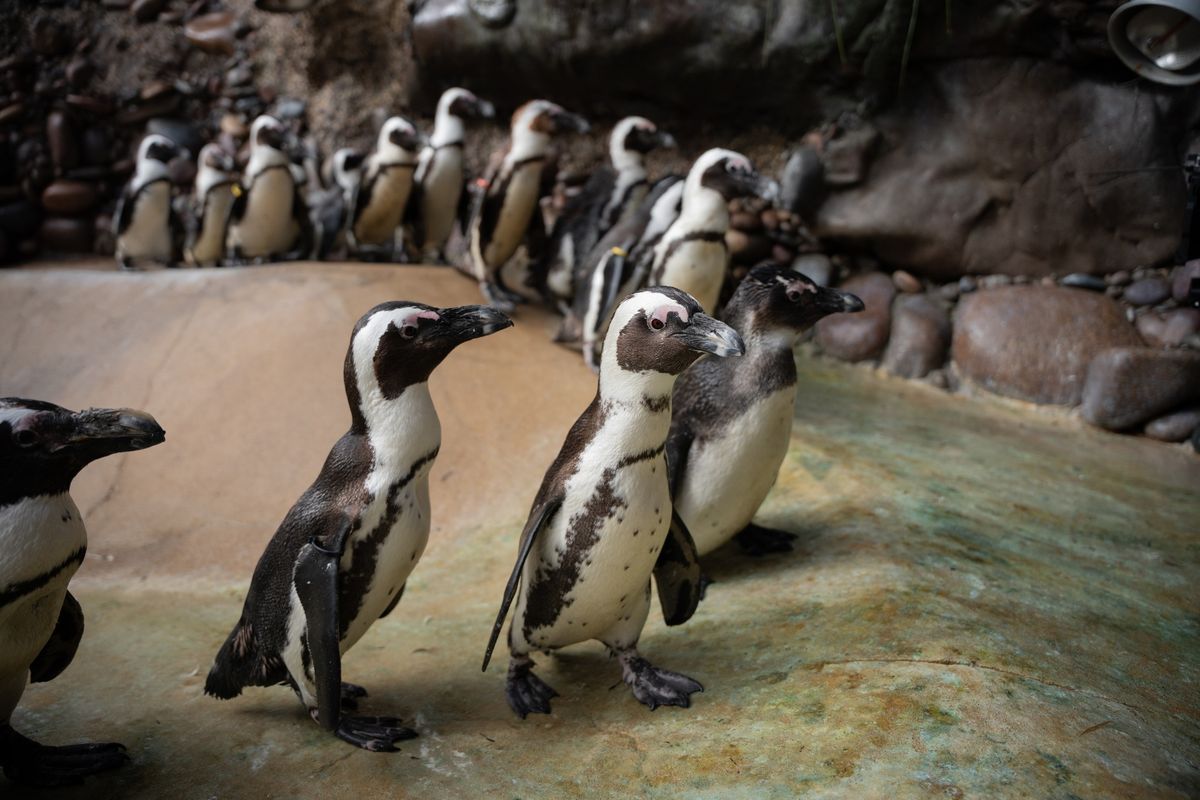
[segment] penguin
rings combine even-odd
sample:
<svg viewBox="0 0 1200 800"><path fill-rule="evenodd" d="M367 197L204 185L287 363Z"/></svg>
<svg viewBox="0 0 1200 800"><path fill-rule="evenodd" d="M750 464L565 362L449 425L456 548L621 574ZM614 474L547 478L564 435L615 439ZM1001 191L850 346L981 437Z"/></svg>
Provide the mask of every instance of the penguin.
<svg viewBox="0 0 1200 800"><path fill-rule="evenodd" d="M650 278L651 282L675 286L694 295L706 311L714 313L728 268L728 254L724 238L729 226L728 202L735 198L755 195L771 200L779 193L777 183L757 174L746 156L724 149L711 149L697 159L687 176L680 215L656 246Z"/></svg>
<svg viewBox="0 0 1200 800"><path fill-rule="evenodd" d="M577 273L584 258L604 235L625 216L637 209L649 188L644 160L645 156L656 148L672 148L676 146L674 138L644 117L630 116L619 121L610 135L609 148L612 167L599 168L591 175L582 190L569 201L555 223L547 253L541 268L549 298L556 302L565 314L573 298Z"/></svg>
<svg viewBox="0 0 1200 800"><path fill-rule="evenodd" d="M501 270L527 236L544 235L544 227L538 211L540 198L546 191L544 170L551 155L551 138L566 131L585 133L591 129L586 120L547 100L532 100L518 108L512 118L508 148L482 181L468 228L469 250L472 271L488 304L509 311L524 299L506 286L500 276Z"/></svg>
<svg viewBox="0 0 1200 800"><path fill-rule="evenodd" d="M198 157L198 170L193 193L188 209L187 222L187 235L184 251L186 263L195 266L216 266L224 255L225 232L227 220L234 200L233 187L237 180L234 158L215 142L203 146Z"/></svg>
<svg viewBox="0 0 1200 800"><path fill-rule="evenodd" d="M560 332L576 330L581 341L585 363L594 371L598 370L598 345L603 341L612 310L626 296L639 288L647 277L655 246L679 214L684 187L683 177L671 174L657 182L636 213L613 228L600 242L587 259L591 266L583 275L576 288L575 302ZM570 341L565 334L559 341Z"/></svg>
<svg viewBox="0 0 1200 800"><path fill-rule="evenodd" d="M310 194L309 205L314 233L314 258L326 261L334 250L341 249L344 244L344 236L349 210L353 208L360 183L364 156L350 148L341 148L334 153L325 165L327 187Z"/></svg>
<svg viewBox="0 0 1200 800"><path fill-rule="evenodd" d="M165 136L150 133L139 144L134 175L121 194L115 211L113 232L116 238L116 258L123 268L131 269L139 262L153 262L170 266L175 266L176 245L181 231L180 223L172 205L172 184L167 171L167 163L181 153L178 146Z"/></svg>
<svg viewBox="0 0 1200 800"><path fill-rule="evenodd" d="M414 126L407 120L397 115L385 121L378 135L375 149L367 160L353 209L348 237L353 250L385 257L397 257L402 251L403 238L401 226L414 182L414 174L417 164L420 138Z"/></svg>
<svg viewBox="0 0 1200 800"><path fill-rule="evenodd" d="M436 309L419 303L397 301L375 306L356 323L345 360L344 378L352 426L334 445L318 477L287 513L257 564L240 618L217 655L206 680L205 693L223 699L235 697L247 686L291 685L318 725L342 739L366 750L395 751L394 742L417 735L394 717L343 716L366 691L341 681L341 656L380 618L389 614L399 601L407 579L425 548L430 528L429 473L440 446L441 430L427 384L431 372L458 344L511 327L511 320L496 310L479 306Z"/></svg>
<svg viewBox="0 0 1200 800"><path fill-rule="evenodd" d="M90 409L76 413L48 402L5 397L0 400L0 767L13 782L47 786L78 782L88 775L120 766L128 761L123 745L112 743L79 744L55 747L38 744L15 731L10 720L28 682L46 682L58 676L72 662L83 633L83 614L79 602L68 592L68 584L85 557L87 536L81 513L68 492L73 479L88 463L112 454L146 448L164 442L165 432L148 413L126 409Z"/></svg>
<svg viewBox="0 0 1200 800"><path fill-rule="evenodd" d="M428 263L445 263L445 246L458 216L465 182L464 157L464 143L465 121L469 119L492 119L495 115L494 106L465 89L452 87L442 94L438 104L433 133L420 155L415 177L414 201L410 201L410 208L415 212L414 237L422 261Z"/></svg>
<svg viewBox="0 0 1200 800"><path fill-rule="evenodd" d="M650 606L650 579L653 572L667 625L681 624L691 616L699 600L700 576L694 543L681 519L672 510L664 453L671 415L671 389L678 375L700 355L737 356L745 349L735 330L703 313L695 298L671 287L654 287L631 295L617 307L606 341L596 396L571 429L559 453L547 471L523 531L516 563L510 576L484 658L484 671L514 597L517 601L508 636L510 659L506 682L507 701L516 714L550 713L549 699L558 694L533 674L532 650L548 651L592 639L600 640L620 662L623 677L637 700L653 709L660 705L689 706L690 695L703 687L691 678L652 666L638 652L637 643Z"/></svg>
<svg viewBox="0 0 1200 800"><path fill-rule="evenodd" d="M240 182L234 188L235 199L231 207L226 239L227 254L235 262L275 260L298 256L310 251L311 229L307 210L291 160L284 150L284 127L276 118L263 114L254 120L250 133L250 158Z"/></svg>
<svg viewBox="0 0 1200 800"><path fill-rule="evenodd" d="M790 550L793 535L753 525L752 519L774 483L790 442L797 390L797 376L793 349L801 335L826 315L863 311L863 301L853 294L821 286L787 266L768 262L752 268L726 305L722 319L741 334L747 352L741 359L703 360L691 366L674 385L671 427L665 450L676 511L692 533L699 554L704 556L734 537L745 550L753 555Z"/></svg>

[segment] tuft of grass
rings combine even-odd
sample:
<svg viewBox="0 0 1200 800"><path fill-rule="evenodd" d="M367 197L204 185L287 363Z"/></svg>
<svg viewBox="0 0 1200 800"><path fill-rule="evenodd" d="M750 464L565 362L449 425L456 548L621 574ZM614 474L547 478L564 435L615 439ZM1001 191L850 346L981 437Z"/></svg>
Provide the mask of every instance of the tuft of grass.
<svg viewBox="0 0 1200 800"><path fill-rule="evenodd" d="M831 17L834 29L837 47L841 64L845 66L848 62L843 33L839 18L837 0L829 0Z"/></svg>
<svg viewBox="0 0 1200 800"><path fill-rule="evenodd" d="M919 10L920 0L912 0L912 8L904 45L901 62L897 90L899 95L902 92L912 46L914 40Z"/></svg>

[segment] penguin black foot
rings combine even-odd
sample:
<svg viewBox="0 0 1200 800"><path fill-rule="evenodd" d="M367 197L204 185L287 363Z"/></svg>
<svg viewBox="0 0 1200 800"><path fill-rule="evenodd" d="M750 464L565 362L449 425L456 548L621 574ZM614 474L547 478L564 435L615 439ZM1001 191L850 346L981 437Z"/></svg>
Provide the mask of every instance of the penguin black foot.
<svg viewBox="0 0 1200 800"><path fill-rule="evenodd" d="M0 763L7 778L14 783L43 787L63 786L82 782L85 777L120 767L130 761L123 745L116 743L94 743L54 747L41 745L19 734L8 725L0 726Z"/></svg>
<svg viewBox="0 0 1200 800"><path fill-rule="evenodd" d="M341 718L334 732L337 737L360 748L375 752L396 752L395 742L418 737L417 732L402 725L402 720L392 717L346 716Z"/></svg>
<svg viewBox="0 0 1200 800"><path fill-rule="evenodd" d="M506 681L506 694L509 705L516 714L524 719L531 713L551 714L550 699L559 696L557 692L532 672L533 663L530 659L519 660L515 658L511 661Z"/></svg>
<svg viewBox="0 0 1200 800"><path fill-rule="evenodd" d="M368 696L368 692L364 687L351 683L341 682L341 706L343 710L357 710L358 706L358 699Z"/></svg>
<svg viewBox="0 0 1200 800"><path fill-rule="evenodd" d="M793 543L798 537L793 533L762 527L751 523L736 536L737 541L743 552L752 557L759 557L770 554L793 552Z"/></svg>
<svg viewBox="0 0 1200 800"><path fill-rule="evenodd" d="M707 574L702 573L700 577L699 585L698 589L699 593L699 598L702 602L705 599L707 590L709 586L715 583Z"/></svg>
<svg viewBox="0 0 1200 800"><path fill-rule="evenodd" d="M684 675L671 671L655 667L637 654L620 656L624 681L630 686L636 699L653 710L660 706L670 706L690 707L690 695L696 692L703 692L704 688L700 683Z"/></svg>

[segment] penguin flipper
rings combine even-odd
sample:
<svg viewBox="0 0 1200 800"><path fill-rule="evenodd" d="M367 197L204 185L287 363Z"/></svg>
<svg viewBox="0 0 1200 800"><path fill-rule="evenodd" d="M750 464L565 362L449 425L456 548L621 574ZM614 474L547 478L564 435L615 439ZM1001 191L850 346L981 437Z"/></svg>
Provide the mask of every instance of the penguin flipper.
<svg viewBox="0 0 1200 800"><path fill-rule="evenodd" d="M665 454L670 492L673 500L677 497L686 468L694 437L683 416L679 415L674 419L665 447ZM673 399L673 404L679 405L678 393Z"/></svg>
<svg viewBox="0 0 1200 800"><path fill-rule="evenodd" d="M67 592L55 627L49 639L30 666L30 682L47 682L61 674L73 660L82 637L84 626L84 617L81 606L71 594Z"/></svg>
<svg viewBox="0 0 1200 800"><path fill-rule="evenodd" d="M696 546L686 525L674 510L671 523L654 569L654 575L665 622L669 626L683 624L693 615L701 599L701 569Z"/></svg>
<svg viewBox="0 0 1200 800"><path fill-rule="evenodd" d="M341 700L341 671L339 641L338 568L340 558L340 548L328 551L314 541L304 546L298 555L293 575L293 584L304 611L307 629L307 642L310 653L318 704L319 723L325 730L336 731L340 720Z"/></svg>
<svg viewBox="0 0 1200 800"><path fill-rule="evenodd" d="M483 660L482 671L486 671L495 645L516 592L525 563L540 533L547 525L562 504L563 498L559 495L542 503L531 516L523 532L516 563L506 585L504 594Z"/></svg>
<svg viewBox="0 0 1200 800"><path fill-rule="evenodd" d="M130 191L128 185L120 196L118 200L114 215L114 233L118 236L122 235L128 228L132 221L133 212L136 198L136 194Z"/></svg>

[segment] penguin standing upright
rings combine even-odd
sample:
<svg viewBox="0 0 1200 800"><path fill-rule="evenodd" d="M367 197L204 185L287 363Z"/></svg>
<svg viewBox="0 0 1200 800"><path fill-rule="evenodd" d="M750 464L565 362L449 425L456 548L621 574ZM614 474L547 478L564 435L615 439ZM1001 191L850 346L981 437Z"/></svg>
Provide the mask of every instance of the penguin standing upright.
<svg viewBox="0 0 1200 800"><path fill-rule="evenodd" d="M534 100L523 105L513 114L508 146L496 166L483 181L484 187L476 199L468 231L471 268L488 303L498 308L510 310L523 298L504 285L500 275L501 270L530 232L543 227L540 217L536 216L540 198L545 192L544 169L551 154L551 137L567 131L587 132L590 128L584 119L547 100Z"/></svg>
<svg viewBox="0 0 1200 800"><path fill-rule="evenodd" d="M637 643L649 610L650 580L653 572L667 624L680 624L692 615L699 600L700 569L689 533L672 509L663 451L670 425L671 389L678 375L701 354L740 355L744 347L735 330L704 314L693 297L670 287L656 287L633 294L618 307L606 341L596 397L568 433L562 449L546 473L523 532L518 554L484 658L485 669L514 596L518 598L508 637L511 658L505 687L509 704L518 715L550 712L549 699L557 694L532 673L531 651L548 651L591 639L601 640L620 661L623 677L638 700L653 709L659 705L689 706L691 694L703 688L693 679L652 666L638 654Z"/></svg>
<svg viewBox="0 0 1200 800"><path fill-rule="evenodd" d="M421 152L416 172L416 202L409 201L417 216L413 229L421 260L427 262L445 263L444 249L458 215L465 182L464 151L465 119L492 119L495 114L494 106L465 89L452 88L445 91L439 100L432 136Z"/></svg>
<svg viewBox="0 0 1200 800"><path fill-rule="evenodd" d="M175 251L182 227L172 205L172 186L167 169L168 162L179 154L179 148L167 137L155 133L144 137L139 146L134 175L120 196L114 216L114 232L116 239L116 258L126 270L144 261L174 266L176 260Z"/></svg>
<svg viewBox="0 0 1200 800"><path fill-rule="evenodd" d="M777 183L757 174L746 156L724 149L711 149L698 158L687 175L680 215L656 246L650 282L675 286L694 295L705 310L714 314L728 266L725 236L729 226L728 202L735 198L753 195L771 199L778 193Z"/></svg>
<svg viewBox="0 0 1200 800"><path fill-rule="evenodd" d="M205 685L205 693L224 699L235 697L247 686L291 685L317 723L344 740L368 750L393 751L395 741L417 735L394 718L343 716L340 710L366 691L341 682L341 656L380 618L393 610L426 544L430 527L428 476L440 445L441 429L427 386L431 371L459 344L509 327L512 323L498 311L478 306L438 309L412 302L391 302L378 305L357 321L344 364L344 380L351 413L351 429L335 443L317 479L288 512L257 565L240 619L217 655Z"/></svg>
<svg viewBox="0 0 1200 800"><path fill-rule="evenodd" d="M120 766L128 760L120 744L80 744L57 747L40 745L14 731L9 722L28 682L49 682L71 664L83 632L83 614L79 604L66 588L85 557L87 538L80 512L68 492L73 479L88 463L111 454L140 449L161 443L166 435L150 415L126 409L91 409L76 413L43 401L0 398L0 766L11 781L40 785L57 785L79 781L86 775Z"/></svg>
<svg viewBox="0 0 1200 800"><path fill-rule="evenodd" d="M349 148L341 148L334 153L326 163L326 188L310 193L309 204L314 233L314 257L321 261L329 258L332 252L344 246L344 235L350 210L354 205L361 179L363 155Z"/></svg>
<svg viewBox="0 0 1200 800"><path fill-rule="evenodd" d="M233 187L237 180L234 158L218 144L210 143L201 149L198 159L198 170L193 193L189 206L187 221L187 237L184 249L185 260L193 266L214 266L222 260L225 250L225 233L227 221L234 199Z"/></svg>
<svg viewBox="0 0 1200 800"><path fill-rule="evenodd" d="M403 239L401 226L414 182L420 138L414 126L407 120L397 115L385 121L378 135L375 149L367 160L351 218L349 239L353 250L386 258L396 258L402 253Z"/></svg>
<svg viewBox="0 0 1200 800"><path fill-rule="evenodd" d="M594 171L581 191L570 200L556 221L542 267L547 292L565 313L574 296L575 282L582 263L599 239L626 216L636 210L648 191L647 173L644 162L645 155L657 148L676 147L675 139L644 117L625 117L614 126L609 143L611 168L603 167Z"/></svg>
<svg viewBox="0 0 1200 800"><path fill-rule="evenodd" d="M855 295L818 285L804 275L781 265L766 263L753 268L727 303L722 318L740 333L747 348L744 358L732 360L704 360L687 369L676 383L673 395L673 415L666 453L676 511L688 527L702 556L735 536L747 551L755 554L790 549L791 535L753 525L751 520L772 487L789 445L797 390L797 376L793 349L801 334L829 314L861 311L865 305Z"/></svg>
<svg viewBox="0 0 1200 800"><path fill-rule="evenodd" d="M307 210L292 163L284 149L284 126L274 117L263 115L254 120L250 133L250 158L240 182L234 189L235 197L231 210L226 239L227 254L236 262L248 260L261 261L292 257L309 252L311 229Z"/></svg>

